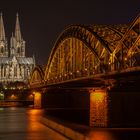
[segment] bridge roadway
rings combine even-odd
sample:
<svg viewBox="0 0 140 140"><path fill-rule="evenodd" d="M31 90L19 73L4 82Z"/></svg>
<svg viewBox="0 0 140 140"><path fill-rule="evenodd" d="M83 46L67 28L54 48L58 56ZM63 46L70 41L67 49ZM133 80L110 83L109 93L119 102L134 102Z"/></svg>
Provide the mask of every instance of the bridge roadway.
<svg viewBox="0 0 140 140"><path fill-rule="evenodd" d="M60 135L60 133L57 133L53 130L52 130L45 125L41 123L40 119L43 115L43 110L32 109L22 108L17 108L14 107L10 108L0 108L0 140L7 140L11 139L16 140L71 140L63 137L65 136ZM78 125L70 124L63 122L64 125L77 131L79 131L86 134L87 135L85 139L83 140L127 140L140 139L140 128L101 128L96 128L92 129L87 127L82 128L84 127L77 128ZM61 122L60 120L57 122ZM80 139L76 139L74 140L78 140Z"/></svg>
<svg viewBox="0 0 140 140"><path fill-rule="evenodd" d="M138 66L139 67L135 67L124 69L126 70L116 71L108 72L100 74L96 74L92 76L86 77L81 77L73 79L66 80L59 82L50 83L50 84L46 82L39 81L34 83L31 83L30 88L31 90L38 89L38 90L42 88L42 89L49 88L67 87L86 87L101 87L109 87L111 85L124 83L126 84L131 83L131 84L135 82L139 83L140 75L140 67Z"/></svg>

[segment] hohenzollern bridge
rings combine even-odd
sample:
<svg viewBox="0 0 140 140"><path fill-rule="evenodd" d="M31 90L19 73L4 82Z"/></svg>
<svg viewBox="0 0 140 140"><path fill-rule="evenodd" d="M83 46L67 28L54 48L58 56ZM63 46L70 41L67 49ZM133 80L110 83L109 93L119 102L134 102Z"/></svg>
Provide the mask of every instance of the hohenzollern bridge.
<svg viewBox="0 0 140 140"><path fill-rule="evenodd" d="M82 123L88 123L92 126L109 126L124 125L124 126L136 124L140 125L138 117L135 118L132 114L136 114L135 116L140 116L140 113L136 112L140 97L139 91L140 91L139 85L140 79L140 14L129 24L107 25L79 25L81 24L67 26L57 39L53 47L46 66L38 66L33 70L31 78L29 82L30 84L30 91L34 93L36 100L35 105L36 107L43 106L46 108L59 108L57 114L50 110L50 114L55 114L56 116L69 119L69 115L77 117L84 116L81 120ZM62 114L67 111L66 115L62 115ZM76 109L78 113L74 113ZM74 122L76 121L73 117ZM125 119L127 114L127 119ZM132 108L134 109L127 109Z"/></svg>
<svg viewBox="0 0 140 140"><path fill-rule="evenodd" d="M102 76L110 75L119 74L127 72L140 71L140 16L138 16L131 24L109 25L71 25L64 29L64 31L60 34L55 43L52 50L47 64L45 68L36 67L33 72L30 81L30 85L43 86L44 84L48 86L72 81L86 79L90 79Z"/></svg>
<svg viewBox="0 0 140 140"><path fill-rule="evenodd" d="M82 25L80 24L67 26L58 37L53 47L46 66L38 66L33 70L31 78L29 82L30 84L30 91L33 92L37 101L34 105L39 106L43 106L51 110L50 114L55 114L56 116L69 119L70 119L70 115L73 121L78 121L74 119L80 117L82 123L88 123L92 126L118 126L116 125L132 126L136 124L140 125L140 121L139 120L140 114L137 107L140 99L140 94L138 94L140 90L139 86L140 78L140 14L129 24L107 25ZM54 113L52 108L56 109Z"/></svg>

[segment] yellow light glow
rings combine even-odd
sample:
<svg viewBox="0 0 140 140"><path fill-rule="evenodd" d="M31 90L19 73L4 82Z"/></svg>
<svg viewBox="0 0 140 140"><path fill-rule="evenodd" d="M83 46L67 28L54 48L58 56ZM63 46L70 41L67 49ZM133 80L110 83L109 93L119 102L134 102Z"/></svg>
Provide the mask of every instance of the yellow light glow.
<svg viewBox="0 0 140 140"><path fill-rule="evenodd" d="M125 56L124 60L127 61L127 58Z"/></svg>
<svg viewBox="0 0 140 140"><path fill-rule="evenodd" d="M32 116L39 114L39 113L38 109L31 109L33 110L29 110L29 114Z"/></svg>
<svg viewBox="0 0 140 140"><path fill-rule="evenodd" d="M105 127L107 126L107 113L108 109L107 94L106 90L91 90L90 93L90 126Z"/></svg>
<svg viewBox="0 0 140 140"><path fill-rule="evenodd" d="M112 134L107 131L103 131L99 130L101 131L93 131L92 133L92 131L88 134L87 139L90 140L114 140L113 136L112 135Z"/></svg>
<svg viewBox="0 0 140 140"><path fill-rule="evenodd" d="M37 108L41 108L41 93L39 92L34 92L34 107Z"/></svg>
<svg viewBox="0 0 140 140"><path fill-rule="evenodd" d="M17 99L17 95L16 97L13 93L10 98L12 100L13 100Z"/></svg>
<svg viewBox="0 0 140 140"><path fill-rule="evenodd" d="M104 99L104 94L101 92L93 92L95 93L91 94L91 100L94 101L102 102Z"/></svg>
<svg viewBox="0 0 140 140"><path fill-rule="evenodd" d="M35 99L38 100L40 99L41 95L39 92L36 92L35 95Z"/></svg>
<svg viewBox="0 0 140 140"><path fill-rule="evenodd" d="M33 94L30 94L28 97L29 100L33 100L34 97Z"/></svg>
<svg viewBox="0 0 140 140"><path fill-rule="evenodd" d="M37 109L30 109L32 110L28 110L27 113L29 118L28 123L27 129L30 131L34 131L32 132L36 131L34 132L38 131L42 131L40 130L45 128L43 127L41 127L39 122L38 119L39 119L38 116L41 116L43 114L43 110ZM30 133L27 133L27 134L30 139L31 136L32 138L34 134Z"/></svg>

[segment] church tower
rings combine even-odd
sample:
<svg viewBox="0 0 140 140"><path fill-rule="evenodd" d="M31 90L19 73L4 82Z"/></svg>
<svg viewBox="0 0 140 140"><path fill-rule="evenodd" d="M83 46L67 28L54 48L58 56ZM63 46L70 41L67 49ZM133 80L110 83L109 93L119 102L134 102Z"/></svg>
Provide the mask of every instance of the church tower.
<svg viewBox="0 0 140 140"><path fill-rule="evenodd" d="M5 36L5 32L3 20L2 13L0 15L0 57L8 57L8 48L7 41Z"/></svg>
<svg viewBox="0 0 140 140"><path fill-rule="evenodd" d="M10 42L10 56L23 57L25 57L25 42L22 37L20 28L19 17L17 13L16 18L15 33L13 34L12 35Z"/></svg>

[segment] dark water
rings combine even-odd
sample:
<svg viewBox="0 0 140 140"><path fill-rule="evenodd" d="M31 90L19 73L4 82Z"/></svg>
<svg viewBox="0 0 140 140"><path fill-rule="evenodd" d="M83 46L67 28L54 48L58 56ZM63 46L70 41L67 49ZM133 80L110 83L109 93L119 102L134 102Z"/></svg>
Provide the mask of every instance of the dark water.
<svg viewBox="0 0 140 140"><path fill-rule="evenodd" d="M87 140L140 140L140 129L136 128L110 128L108 129L94 129L90 131L87 135L88 136Z"/></svg>
<svg viewBox="0 0 140 140"><path fill-rule="evenodd" d="M16 108L12 107L14 108L0 108L0 140L52 140L56 138L54 137L52 137L52 131L48 128L42 124L40 122L40 116L42 116L43 112L43 110L32 109L20 108ZM61 139L58 137L62 137L57 135L55 136L59 138L57 139Z"/></svg>
<svg viewBox="0 0 140 140"><path fill-rule="evenodd" d="M0 140L46 140L64 140L63 137L57 134L53 133L52 132L51 130L42 124L40 122L40 116L44 115L43 114L43 110L32 109L20 108L16 108L12 107L14 108L0 108ZM86 134L88 138L85 140L140 140L140 129L138 128L118 128L98 129L91 129L84 131L83 131L81 127L81 131ZM52 134L54 135L52 138Z"/></svg>

